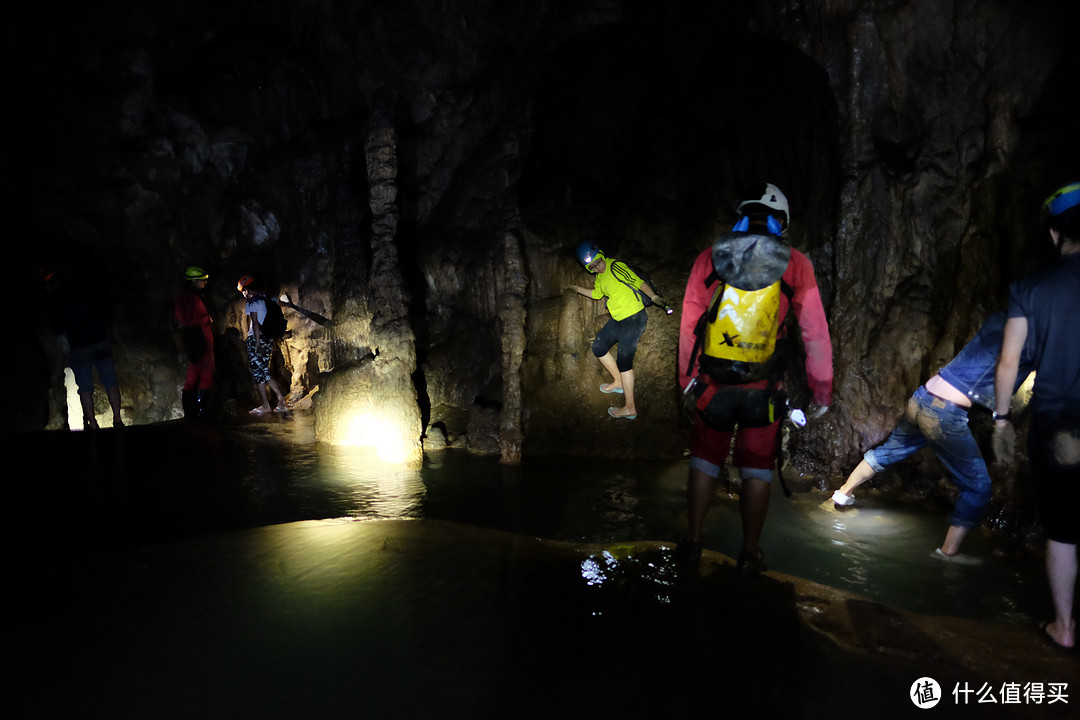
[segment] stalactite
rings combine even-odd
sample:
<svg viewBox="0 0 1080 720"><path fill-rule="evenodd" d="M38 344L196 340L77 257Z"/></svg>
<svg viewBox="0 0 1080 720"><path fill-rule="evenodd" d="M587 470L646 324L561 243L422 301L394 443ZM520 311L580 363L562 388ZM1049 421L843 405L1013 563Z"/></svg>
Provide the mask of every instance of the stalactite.
<svg viewBox="0 0 1080 720"><path fill-rule="evenodd" d="M526 295L528 281L524 266L520 238L520 222L515 209L513 221L503 235L503 292L500 299L499 314L502 326L502 357L503 403L500 417L499 440L501 462L518 464L521 460L522 445L524 437L521 424L522 414L522 364L525 347Z"/></svg>

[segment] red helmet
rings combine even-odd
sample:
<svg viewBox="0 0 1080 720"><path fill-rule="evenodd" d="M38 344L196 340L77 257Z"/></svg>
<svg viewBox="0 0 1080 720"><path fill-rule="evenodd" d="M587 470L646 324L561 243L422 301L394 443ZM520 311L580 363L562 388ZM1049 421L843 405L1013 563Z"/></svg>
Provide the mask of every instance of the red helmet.
<svg viewBox="0 0 1080 720"><path fill-rule="evenodd" d="M237 289L242 292L244 288L250 285L254 282L254 277L250 275L245 275L240 278L237 284Z"/></svg>

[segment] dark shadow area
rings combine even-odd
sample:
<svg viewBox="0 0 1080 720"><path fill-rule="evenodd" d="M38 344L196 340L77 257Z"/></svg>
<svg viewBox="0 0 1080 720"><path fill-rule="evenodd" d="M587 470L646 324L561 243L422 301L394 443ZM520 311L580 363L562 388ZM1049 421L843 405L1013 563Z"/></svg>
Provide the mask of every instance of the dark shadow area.
<svg viewBox="0 0 1080 720"><path fill-rule="evenodd" d="M340 522L298 523L115 553L85 554L53 563L30 582L18 583L13 606L21 621L3 637L20 658L5 705L19 717L156 718L358 718L547 718L564 715L630 718L741 713L788 718L902 717L917 712L907 694L915 679L931 674L947 689L975 675L956 654L885 653L873 645L849 645L815 629L821 620L801 607L809 600L828 606L785 577L745 576L720 556L709 556L699 575L678 568L669 551L649 543L591 546L554 543L518 535L431 521ZM912 629L885 607L849 603L876 633L872 641L898 642L896 635ZM999 717L1047 717L1048 709L1029 704L995 708ZM985 706L949 707L949 717L985 717ZM981 674L979 679L999 683L1005 678Z"/></svg>
<svg viewBox="0 0 1080 720"><path fill-rule="evenodd" d="M630 13L627 22L581 35L564 44L537 87L534 117L534 136L521 184L520 201L527 219L541 227L561 224L576 235L606 237L616 252L626 253L633 227L647 220L671 222L679 237L648 238L648 248L629 247L646 257L681 260L713 231L717 204L733 208L750 184L765 180L777 183L790 198L801 248L812 250L831 241L839 176L839 115L824 70L790 46L753 33L745 25L744 7L726 3L707 8L695 3L661 17L646 12Z"/></svg>

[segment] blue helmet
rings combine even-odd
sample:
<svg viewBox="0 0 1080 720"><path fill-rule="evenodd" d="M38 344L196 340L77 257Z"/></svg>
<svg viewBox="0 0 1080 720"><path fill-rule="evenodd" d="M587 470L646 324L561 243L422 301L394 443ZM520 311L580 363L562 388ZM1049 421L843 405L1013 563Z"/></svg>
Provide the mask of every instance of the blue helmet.
<svg viewBox="0 0 1080 720"><path fill-rule="evenodd" d="M1080 204L1080 183L1074 183L1064 186L1058 189L1045 200L1042 206L1042 215L1044 220L1050 217L1055 217Z"/></svg>
<svg viewBox="0 0 1080 720"><path fill-rule="evenodd" d="M596 257L602 254L598 246L594 243L590 241L582 241L577 247L576 253L579 260L586 268L594 261Z"/></svg>

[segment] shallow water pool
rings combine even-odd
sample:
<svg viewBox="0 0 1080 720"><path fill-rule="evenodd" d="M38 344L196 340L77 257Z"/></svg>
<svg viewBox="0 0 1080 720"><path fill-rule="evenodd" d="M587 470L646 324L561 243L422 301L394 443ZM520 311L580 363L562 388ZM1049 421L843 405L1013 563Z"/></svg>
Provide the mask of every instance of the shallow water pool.
<svg viewBox="0 0 1080 720"><path fill-rule="evenodd" d="M419 470L383 464L370 455L314 443L310 418L299 415L217 426L189 426L183 423L127 428L120 432L41 434L22 443L33 454L52 458L48 471L17 484L15 501L60 524L46 536L35 536L32 547L45 552L78 552L99 544L128 547L245 528L316 519L435 519L566 542L677 541L685 527L686 461L630 461L584 458L528 458L518 467L459 451L432 453ZM1034 553L998 557L989 534L972 531L965 542L964 552L982 562L976 566L948 563L930 556L943 538L947 520L942 512L884 497L863 496L855 509L837 512L825 493L807 489L788 498L775 486L762 544L771 569L826 584L890 606L919 613L1029 624L1049 613L1049 596L1040 558ZM721 487L706 522L706 548L735 556L741 546L737 494Z"/></svg>

